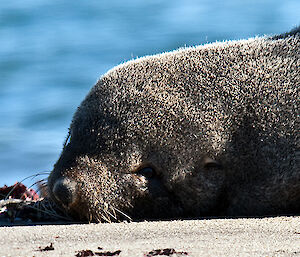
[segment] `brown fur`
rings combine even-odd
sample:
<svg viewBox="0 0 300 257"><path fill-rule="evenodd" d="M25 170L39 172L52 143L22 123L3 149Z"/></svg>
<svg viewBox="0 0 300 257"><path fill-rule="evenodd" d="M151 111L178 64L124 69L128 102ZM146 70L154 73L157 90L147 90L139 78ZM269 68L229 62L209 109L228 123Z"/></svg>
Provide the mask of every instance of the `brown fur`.
<svg viewBox="0 0 300 257"><path fill-rule="evenodd" d="M300 213L300 172L299 168L300 150L299 134L300 28L273 38L262 37L246 40L209 44L141 58L119 65L105 74L91 90L74 115L70 130L70 137L49 178L49 191L53 199L77 218L100 221L105 220L118 220L129 216L133 218L154 218L199 217L205 215L259 215ZM146 167L152 167L153 174L148 176L143 173Z"/></svg>

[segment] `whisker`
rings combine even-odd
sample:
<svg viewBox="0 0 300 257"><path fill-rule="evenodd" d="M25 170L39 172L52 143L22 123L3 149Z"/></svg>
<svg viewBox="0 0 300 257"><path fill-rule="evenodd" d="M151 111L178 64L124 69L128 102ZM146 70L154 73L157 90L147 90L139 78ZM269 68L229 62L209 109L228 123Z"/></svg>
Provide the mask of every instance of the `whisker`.
<svg viewBox="0 0 300 257"><path fill-rule="evenodd" d="M104 214L100 213L102 219L106 221L107 223L111 223L110 219L107 218Z"/></svg>
<svg viewBox="0 0 300 257"><path fill-rule="evenodd" d="M48 175L51 173L49 172L40 172L42 173L38 173L33 175L28 176L20 181L21 182L16 183L6 196L4 200L7 200L12 192L14 191L16 187L20 185L20 184L26 180L31 178L32 179L39 176L44 175Z"/></svg>
<svg viewBox="0 0 300 257"><path fill-rule="evenodd" d="M118 208L114 207L117 212L118 212L126 218L131 222L132 220L132 218L120 210Z"/></svg>
<svg viewBox="0 0 300 257"><path fill-rule="evenodd" d="M109 223L112 223L111 217L113 220L114 221L119 222L120 220L116 212L117 212L127 219L127 220L132 221L132 218L128 215L123 212L112 205L105 202L101 201L100 200L96 195L95 198L99 204L96 206L95 206L97 211L98 208L101 211L99 212L93 212L93 219L99 222L99 220L103 220ZM100 218L96 216L101 215L101 218Z"/></svg>
<svg viewBox="0 0 300 257"><path fill-rule="evenodd" d="M110 220L107 222L112 223L112 222L109 215L109 214L107 210L103 209L102 212L103 210L103 215L104 213L107 219L108 220Z"/></svg>
<svg viewBox="0 0 300 257"><path fill-rule="evenodd" d="M57 213L57 211L53 209L51 202L48 202L47 200L28 201L19 199L9 199L7 200L1 200L0 203L0 208L5 207L8 209L10 208L12 212L21 212L20 217L23 218L29 218L33 220L44 221L48 222L53 221L57 221L57 219L70 221L72 220L69 216L65 215L64 216ZM13 220L14 218L14 214L13 216ZM10 213L9 216L11 216ZM47 215L42 215L45 214Z"/></svg>
<svg viewBox="0 0 300 257"><path fill-rule="evenodd" d="M46 196L47 194L47 189L46 191L47 183L46 181L45 183L45 179L40 179L42 180L39 180L34 183L27 188L31 188L37 185L36 193L39 193L40 191L40 198L42 198Z"/></svg>
<svg viewBox="0 0 300 257"><path fill-rule="evenodd" d="M55 217L61 219L68 220L66 221L71 221L72 219L70 217L66 216L62 216L58 214L57 213L57 212L52 209L54 211L50 211L46 209L44 210L38 207L28 205L27 208L30 208L46 214L50 216Z"/></svg>
<svg viewBox="0 0 300 257"><path fill-rule="evenodd" d="M39 180L30 185L28 188L32 188L34 186L38 184L39 186L40 184L40 183L44 181L44 179L40 179L42 180Z"/></svg>
<svg viewBox="0 0 300 257"><path fill-rule="evenodd" d="M115 210L114 211L114 206L111 205L110 208L113 212L113 217L114 215L115 220L117 220L117 216Z"/></svg>
<svg viewBox="0 0 300 257"><path fill-rule="evenodd" d="M92 214L89 208L88 213L88 223L91 223L93 218Z"/></svg>
<svg viewBox="0 0 300 257"><path fill-rule="evenodd" d="M101 223L101 219L97 213L96 215L95 213L94 218L97 223ZM89 220L91 221L92 215L91 217L91 213L90 216Z"/></svg>
<svg viewBox="0 0 300 257"><path fill-rule="evenodd" d="M110 216L115 220L117 221L116 215L115 217L109 210L104 210L104 212Z"/></svg>

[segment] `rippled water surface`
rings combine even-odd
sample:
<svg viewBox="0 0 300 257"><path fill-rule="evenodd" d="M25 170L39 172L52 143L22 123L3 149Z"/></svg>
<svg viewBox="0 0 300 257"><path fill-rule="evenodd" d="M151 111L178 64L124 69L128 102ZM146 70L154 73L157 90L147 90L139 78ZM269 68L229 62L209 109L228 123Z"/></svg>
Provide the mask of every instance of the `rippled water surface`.
<svg viewBox="0 0 300 257"><path fill-rule="evenodd" d="M156 0L146 1L131 0L127 1L116 0L108 1L57 1L33 0L17 1L2 1L0 5L0 176L0 186L13 183L25 177L39 172L50 171L59 155L74 111L90 88L104 72L120 63L139 56L162 52L182 47L220 40L246 38L251 36L280 33L290 29L300 23L300 1L296 0L275 1L241 0L218 1L214 0L160 1Z"/></svg>

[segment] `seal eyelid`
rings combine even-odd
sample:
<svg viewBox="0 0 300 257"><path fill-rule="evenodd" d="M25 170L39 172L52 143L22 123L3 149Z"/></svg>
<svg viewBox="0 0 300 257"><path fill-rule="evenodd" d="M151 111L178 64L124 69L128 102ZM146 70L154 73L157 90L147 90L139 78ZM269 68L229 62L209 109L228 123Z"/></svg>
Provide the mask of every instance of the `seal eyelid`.
<svg viewBox="0 0 300 257"><path fill-rule="evenodd" d="M147 167L149 166L145 167L144 167L136 171L136 174L139 175L143 176L147 178L152 178L156 175L155 170L151 167Z"/></svg>
<svg viewBox="0 0 300 257"><path fill-rule="evenodd" d="M207 157L203 160L203 167L207 169L214 168L221 169L222 167L222 165L220 164L221 163L211 158Z"/></svg>

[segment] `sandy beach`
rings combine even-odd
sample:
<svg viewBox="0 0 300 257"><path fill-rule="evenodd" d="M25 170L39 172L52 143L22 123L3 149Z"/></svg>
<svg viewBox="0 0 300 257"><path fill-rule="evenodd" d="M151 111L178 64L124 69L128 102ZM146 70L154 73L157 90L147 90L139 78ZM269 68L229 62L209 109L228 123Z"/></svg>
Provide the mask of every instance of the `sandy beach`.
<svg viewBox="0 0 300 257"><path fill-rule="evenodd" d="M274 218L256 218L222 219L194 220L120 223L104 224L48 225L0 227L0 256L75 256L83 250L91 250L94 254L102 253L102 257L104 252L113 256L156 256L163 253L162 249L169 249L164 252L170 256L300 256L300 217L276 217ZM51 246L51 242L54 250L47 250L46 246Z"/></svg>

